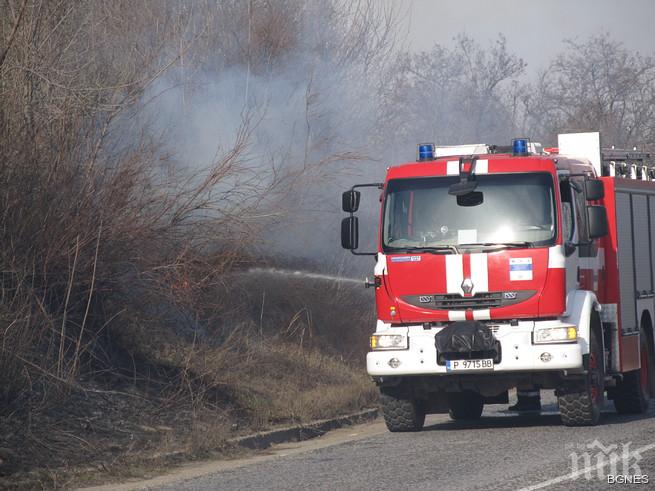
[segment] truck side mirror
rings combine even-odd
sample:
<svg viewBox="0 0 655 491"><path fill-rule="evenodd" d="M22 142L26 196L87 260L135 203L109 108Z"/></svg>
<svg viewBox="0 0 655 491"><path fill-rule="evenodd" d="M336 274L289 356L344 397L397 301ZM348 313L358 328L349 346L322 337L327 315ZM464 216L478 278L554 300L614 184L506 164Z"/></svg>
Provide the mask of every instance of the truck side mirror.
<svg viewBox="0 0 655 491"><path fill-rule="evenodd" d="M590 205L586 206L589 229L589 238L591 239L600 238L606 236L608 232L607 212L604 206L596 205Z"/></svg>
<svg viewBox="0 0 655 491"><path fill-rule="evenodd" d="M344 249L348 249L352 251L358 248L358 218L354 216L350 216L343 219L341 223L341 244Z"/></svg>
<svg viewBox="0 0 655 491"><path fill-rule="evenodd" d="M598 179L586 179L585 184L586 200L600 200L604 198L604 191L603 182Z"/></svg>
<svg viewBox="0 0 655 491"><path fill-rule="evenodd" d="M359 206L361 193L355 190L350 190L342 193L342 208L344 212L353 213L357 211Z"/></svg>

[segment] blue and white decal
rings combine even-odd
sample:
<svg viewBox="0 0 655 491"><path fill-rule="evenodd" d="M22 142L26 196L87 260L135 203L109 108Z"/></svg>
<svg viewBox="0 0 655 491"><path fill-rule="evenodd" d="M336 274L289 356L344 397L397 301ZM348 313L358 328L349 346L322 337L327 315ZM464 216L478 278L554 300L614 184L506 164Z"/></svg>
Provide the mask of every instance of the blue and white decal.
<svg viewBox="0 0 655 491"><path fill-rule="evenodd" d="M529 281L533 279L533 271L532 258L510 258L509 263L509 267L510 281Z"/></svg>

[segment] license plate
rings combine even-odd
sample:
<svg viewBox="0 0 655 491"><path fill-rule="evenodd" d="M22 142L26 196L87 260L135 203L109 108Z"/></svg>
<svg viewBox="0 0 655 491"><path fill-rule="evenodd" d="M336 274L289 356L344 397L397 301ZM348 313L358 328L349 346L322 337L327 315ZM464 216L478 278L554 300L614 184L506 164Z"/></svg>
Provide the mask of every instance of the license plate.
<svg viewBox="0 0 655 491"><path fill-rule="evenodd" d="M489 371L494 369L493 359L477 359L473 360L447 360L446 365L447 371L455 371L459 372L466 371Z"/></svg>

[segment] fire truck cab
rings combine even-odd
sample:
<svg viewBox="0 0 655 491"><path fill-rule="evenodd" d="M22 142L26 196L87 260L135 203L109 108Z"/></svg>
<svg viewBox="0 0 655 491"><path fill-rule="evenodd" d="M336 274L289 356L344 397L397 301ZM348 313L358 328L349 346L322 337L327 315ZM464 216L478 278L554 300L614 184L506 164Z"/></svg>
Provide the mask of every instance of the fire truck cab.
<svg viewBox="0 0 655 491"><path fill-rule="evenodd" d="M649 165L650 155L631 150L601 149L599 133L560 134L557 148L546 149L525 139L514 140L511 146L475 145L440 147L421 143L417 161L390 167L383 183L357 185L342 195L342 206L350 215L341 222L342 246L357 254L375 255L374 280L366 285L375 287L377 320L367 357L367 370L380 389L384 419L390 431L416 431L422 428L426 414L447 411L453 419L479 419L485 404L508 402L508 389L526 387L555 390L564 425L595 425L606 395L621 413L644 413L655 390L655 348L653 332L655 301L654 263L655 234L655 170ZM361 187L378 187L382 192L377 251L366 253L358 250L358 211Z"/></svg>

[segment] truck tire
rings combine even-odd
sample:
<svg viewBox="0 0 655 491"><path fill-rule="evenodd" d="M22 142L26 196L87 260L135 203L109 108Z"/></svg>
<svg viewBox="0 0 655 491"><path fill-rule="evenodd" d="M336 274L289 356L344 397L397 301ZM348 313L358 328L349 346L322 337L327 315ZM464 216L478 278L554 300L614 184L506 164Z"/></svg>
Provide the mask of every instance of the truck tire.
<svg viewBox="0 0 655 491"><path fill-rule="evenodd" d="M423 427L426 415L425 404L420 400L398 394L398 393L385 391L381 393L380 400L381 407L385 423L389 431L394 432L409 432L420 431Z"/></svg>
<svg viewBox="0 0 655 491"><path fill-rule="evenodd" d="M454 420L472 420L480 418L483 410L484 404L482 396L476 392L468 391L461 392L448 393L448 402L450 418Z"/></svg>
<svg viewBox="0 0 655 491"><path fill-rule="evenodd" d="M600 413L604 400L604 379L605 375L604 364L604 356L599 329L600 323L598 316L594 311L592 318L590 336L590 349L588 367L588 372L580 390L566 390L563 394L558 396L558 401L562 423L567 426L594 426L600 421Z"/></svg>
<svg viewBox="0 0 655 491"><path fill-rule="evenodd" d="M652 386L654 374L652 369L653 365L653 357L652 350L649 346L645 333L642 328L640 334L641 368L638 370L627 372L623 375L623 380L619 382L613 392L614 406L619 414L638 414L645 413L648 409L652 394Z"/></svg>

